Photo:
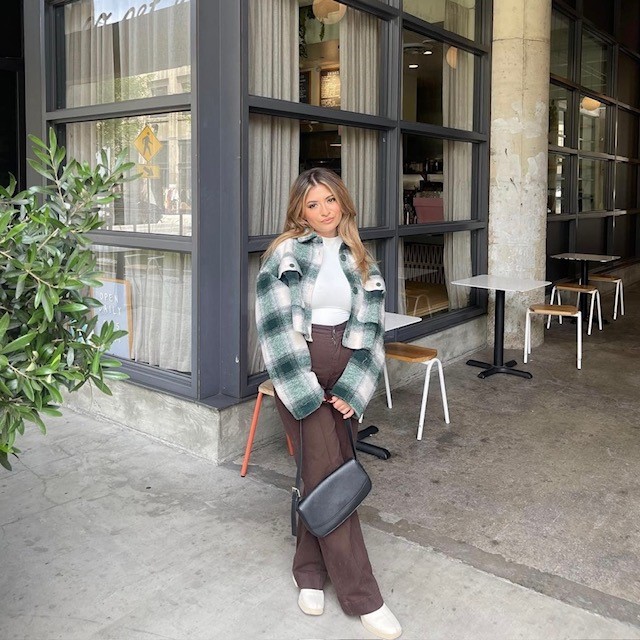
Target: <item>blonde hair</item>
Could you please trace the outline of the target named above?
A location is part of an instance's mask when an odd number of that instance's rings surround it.
[[[342,214],[342,218],[337,229],[338,234],[350,249],[354,258],[362,280],[365,281],[368,276],[369,270],[374,261],[364,246],[360,238],[357,225],[355,205],[342,179],[335,173],[328,169],[319,167],[306,170],[298,176],[291,187],[285,223],[283,232],[270,244],[263,257],[265,259],[271,255],[278,245],[288,239],[301,237],[309,232],[309,228],[304,218],[304,206],[307,195],[310,189],[319,185],[325,186],[336,198]]]

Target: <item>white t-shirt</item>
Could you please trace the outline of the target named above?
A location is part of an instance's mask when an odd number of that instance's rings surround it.
[[[343,240],[339,235],[334,238],[322,238],[324,247],[323,260],[315,284],[312,299],[312,324],[335,326],[341,324],[349,319],[351,310],[351,291],[349,283],[340,264],[339,250]]]

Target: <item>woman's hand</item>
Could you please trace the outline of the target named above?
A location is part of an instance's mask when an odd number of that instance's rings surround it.
[[[331,396],[327,401],[332,404],[336,410],[342,413],[344,419],[351,418],[355,413],[352,407],[348,403],[341,399],[335,396]]]

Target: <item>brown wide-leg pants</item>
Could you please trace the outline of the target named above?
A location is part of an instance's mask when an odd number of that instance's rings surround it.
[[[316,538],[298,519],[297,544],[293,562],[293,573],[299,588],[322,589],[328,575],[335,589],[342,608],[347,615],[362,615],[379,609],[383,602],[367,553],[357,513],[353,513],[338,529],[323,538]],[[303,495],[316,487],[318,483],[353,455],[344,419],[330,403],[325,403],[302,421],[303,449],[302,478],[304,485]],[[321,386],[329,392],[339,378],[348,362],[353,351],[342,346],[342,336],[346,323],[335,327],[313,325],[312,333],[313,341],[309,343],[312,366]],[[287,434],[293,443],[297,462],[300,443],[300,423],[288,411],[276,394],[276,404]],[[357,438],[357,421],[351,419],[348,423]]]

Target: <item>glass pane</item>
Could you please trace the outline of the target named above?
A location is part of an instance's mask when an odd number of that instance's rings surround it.
[[[584,17],[594,23],[601,30],[613,33],[614,2],[604,2],[601,0],[583,0],[583,5]]]
[[[432,316],[468,306],[470,302],[470,289],[449,284],[453,280],[472,276],[471,259],[471,231],[460,232],[432,235],[423,234],[400,239],[399,248],[398,281],[398,308],[400,313],[421,317]]]
[[[635,209],[639,208],[638,197],[638,165],[625,163],[616,163],[616,174],[615,209]]]
[[[103,303],[103,307],[97,310],[99,322],[114,321],[118,328],[128,330],[128,335],[120,339],[114,344],[111,352],[118,357],[187,374],[191,371],[191,336],[192,294],[191,255],[187,254],[95,245],[93,249],[98,261],[98,267],[105,275],[101,278],[104,286],[92,291],[92,295]]]
[[[634,107],[640,107],[640,87],[638,81],[640,77],[640,63],[630,57],[622,52],[619,53],[618,74],[618,97],[620,101]]]
[[[271,0],[249,0],[249,93],[256,95],[372,114],[379,113],[379,82],[380,74],[381,24],[378,18],[332,0],[293,0],[286,2]]]
[[[620,20],[619,31],[620,29],[620,42],[636,52],[640,52],[640,29],[637,28],[640,23],[640,3],[636,0],[621,0],[621,8],[620,15],[624,16],[624,20]]]
[[[467,130],[473,130],[474,79],[475,61],[473,54],[417,34],[411,31],[403,30],[403,80],[402,107],[404,120],[422,122]]]
[[[65,68],[59,70],[64,82],[62,94],[58,96],[59,107],[73,107],[150,97],[156,95],[190,92],[190,1],[186,0],[178,3],[159,2],[155,0],[135,6],[131,3],[118,0],[78,0],[57,9],[57,18],[62,24],[57,33],[64,34],[64,41],[57,43],[56,50],[64,54]]]
[[[403,137],[403,157],[402,196],[403,206],[400,211],[400,224],[410,224],[472,219],[471,203],[472,173],[472,143],[449,141],[407,134]]]
[[[566,138],[568,127],[568,120],[567,116],[568,110],[569,92],[565,89],[554,85],[550,85],[549,110],[549,145],[565,146]]]
[[[640,158],[639,144],[640,130],[640,120],[636,114],[620,109],[618,111],[617,155],[629,158]]]
[[[570,33],[571,24],[568,18],[556,12],[553,12],[551,22],[550,73],[566,78],[570,78],[569,67],[569,55]]]
[[[427,3],[423,0],[404,0],[403,6],[404,11],[423,20],[440,26],[447,30],[463,36],[471,40],[475,39],[476,0],[431,0]]]
[[[135,170],[143,175],[140,179],[125,183],[121,199],[102,208],[105,220],[103,229],[190,236],[192,227],[191,160],[191,115],[187,112],[175,112],[166,114],[66,124],[66,143],[69,156],[95,165],[99,150],[105,149],[109,157],[113,158],[124,149],[128,149],[130,160],[138,163]]]
[[[605,210],[604,197],[604,189],[606,166],[606,161],[583,158],[579,158],[579,179],[578,201],[579,211]]]
[[[594,91],[606,94],[608,85],[608,48],[606,43],[587,33],[583,33],[582,40],[581,84],[585,87]]]
[[[580,96],[579,134],[578,148],[582,150],[600,152],[606,152],[606,120],[607,110],[606,105],[591,97],[587,96]]]
[[[249,124],[249,233],[253,236],[279,234],[284,227],[290,186],[301,171],[318,166],[330,168],[342,177],[354,201],[359,218],[358,223],[360,227],[378,226],[380,213],[379,180],[380,132],[366,129],[342,126],[314,121],[303,121],[251,114]]]
[[[565,156],[554,154],[549,154],[548,159],[548,195],[547,214],[555,214],[566,213],[569,211],[567,177],[569,161]]]
[[[0,185],[5,186],[9,184],[9,174],[13,174],[16,179],[20,180],[19,152],[20,118],[17,106],[20,104],[18,82],[18,74],[13,71],[0,70],[0,85],[3,89],[3,98],[0,108],[0,117],[2,124],[0,131]]]

